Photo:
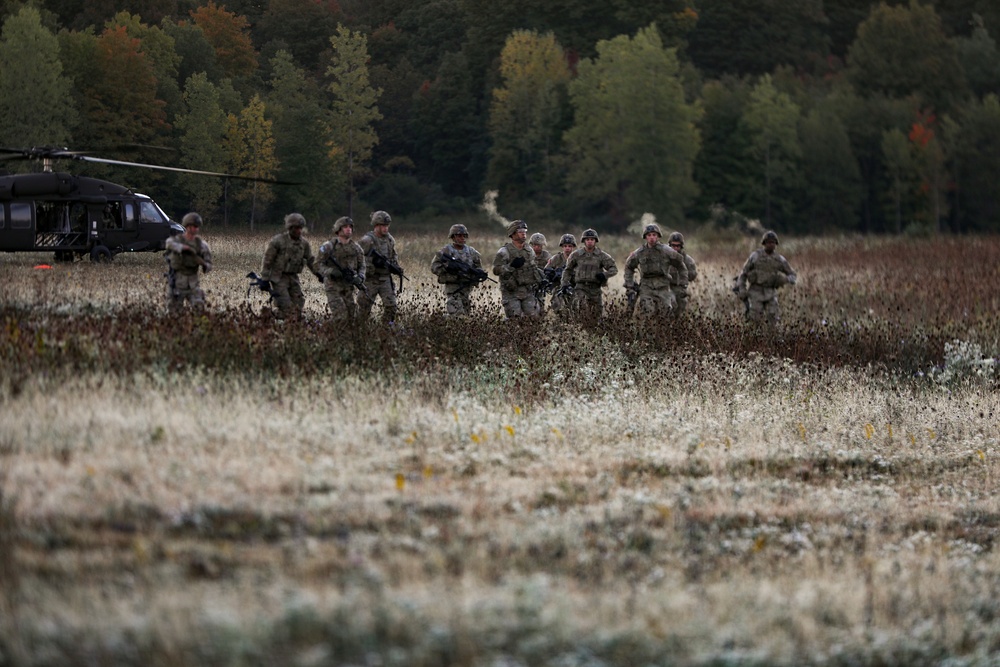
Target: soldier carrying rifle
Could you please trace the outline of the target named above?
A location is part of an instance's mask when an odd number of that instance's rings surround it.
[[[186,302],[194,306],[201,307],[205,305],[205,295],[199,284],[199,267],[205,274],[212,270],[212,255],[208,245],[199,235],[202,219],[198,213],[190,212],[185,215],[182,220],[185,232],[171,237],[165,242],[168,271],[166,275],[168,279],[167,296],[168,305],[171,310],[179,308]]]
[[[443,284],[446,300],[444,314],[448,317],[467,316],[471,311],[471,301],[470,292],[477,285],[490,279],[487,273],[483,270],[480,253],[466,243],[469,234],[465,225],[457,224],[451,226],[449,233],[451,243],[442,248],[435,256],[431,265],[431,270],[437,277],[439,283]]]
[[[354,321],[357,316],[357,303],[355,299],[355,290],[367,293],[365,288],[366,264],[363,250],[359,244],[351,240],[353,233],[353,220],[348,217],[341,217],[334,223],[333,230],[334,237],[320,246],[318,264],[323,277],[323,282],[327,297],[328,310],[333,318],[338,321],[347,320]]]
[[[391,217],[387,212],[382,210],[373,212],[370,219],[374,229],[366,233],[359,242],[366,258],[366,280],[371,296],[363,295],[358,298],[359,317],[362,322],[368,321],[376,297],[381,299],[383,309],[382,323],[390,323],[395,321],[397,312],[397,293],[402,292],[402,282],[405,277],[399,264],[394,238],[389,232]],[[400,276],[399,291],[394,287],[392,275]]]

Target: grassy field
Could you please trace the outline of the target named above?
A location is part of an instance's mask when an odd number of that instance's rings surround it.
[[[408,281],[397,327],[346,331],[325,320],[322,287],[307,276],[307,317],[301,322],[274,321],[259,291],[247,296],[246,272],[258,269],[267,234],[207,234],[218,268],[203,279],[211,308],[170,318],[163,304],[163,258],[156,254],[119,256],[110,267],[79,263],[34,269],[47,255],[0,255],[0,665],[440,665],[481,667],[643,665],[995,665],[1000,659],[1000,503],[997,492],[999,400],[992,358],[1000,352],[1000,239],[784,239],[780,248],[799,274],[799,285],[782,291],[783,322],[774,330],[748,326],[728,286],[758,239],[690,237],[687,249],[700,264],[689,317],[644,329],[622,317],[622,275],[612,278],[607,318],[599,324],[503,321],[495,285],[479,291],[477,317],[459,322],[441,319],[442,298],[428,268],[433,253],[447,241],[394,228]],[[621,263],[639,239],[603,238],[601,245]],[[489,263],[502,238],[473,231],[471,241]]]

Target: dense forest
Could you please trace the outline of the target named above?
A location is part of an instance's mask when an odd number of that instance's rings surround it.
[[[729,226],[755,219],[782,232],[932,233],[1000,230],[1000,193],[993,180],[1000,171],[1000,4],[993,0],[935,0],[873,3],[869,0],[509,0],[234,0],[223,4],[198,0],[0,0],[0,146],[60,145],[109,157],[287,181],[276,185],[79,164],[58,167],[105,176],[151,193],[175,216],[193,207],[212,220],[260,225],[295,209],[317,222],[378,207],[405,217],[469,212],[492,190],[506,216],[621,230],[648,211],[673,229],[708,222]],[[9,170],[32,168],[9,160]]]

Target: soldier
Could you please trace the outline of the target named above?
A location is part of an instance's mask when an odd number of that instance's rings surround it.
[[[738,298],[747,304],[747,318],[756,322],[763,319],[772,324],[777,323],[780,316],[777,295],[778,289],[786,285],[795,285],[797,277],[785,257],[775,252],[778,241],[776,233],[768,230],[762,237],[762,248],[755,251],[750,255],[736,281],[736,289]]]
[[[526,244],[527,234],[527,224],[521,220],[516,220],[508,224],[506,231],[510,241],[499,249],[493,261],[492,271],[499,279],[503,309],[508,318],[525,316],[530,317],[538,317],[541,313],[535,294],[536,288],[543,279],[543,275],[535,262],[535,252]]]
[[[539,269],[544,269],[551,255],[546,249],[547,243],[545,236],[537,232],[532,234],[528,242],[532,249],[535,255],[535,262]]]
[[[560,240],[561,252],[551,256],[545,267],[546,279],[554,281],[556,287],[556,291],[551,300],[551,310],[564,316],[571,312],[572,299],[565,291],[559,288],[562,275],[569,257],[577,248],[576,238],[571,234],[564,234]]]
[[[263,282],[262,287],[271,292],[279,312],[279,317],[285,318],[291,315],[301,317],[304,308],[305,298],[298,276],[306,266],[322,283],[323,278],[319,272],[309,243],[302,236],[305,220],[300,213],[289,213],[284,219],[286,231],[271,238],[264,254],[260,278]]]
[[[597,232],[592,229],[586,229],[581,236],[584,247],[576,250],[568,258],[561,280],[561,287],[572,286],[574,295],[574,306],[583,315],[589,318],[600,318],[603,313],[603,305],[602,290],[609,278],[617,274],[618,270],[614,259],[608,254],[596,247],[599,240]]]
[[[354,320],[357,316],[356,290],[365,291],[366,263],[364,253],[360,245],[351,239],[354,225],[350,217],[341,217],[334,223],[332,239],[323,243],[318,250],[318,264],[323,276],[323,282],[326,292],[328,309],[334,320]]]
[[[687,269],[685,279],[684,272],[676,269],[671,271],[671,289],[675,296],[677,313],[683,313],[686,309],[689,295],[687,290],[689,283],[695,281],[697,277],[697,267],[695,261],[684,250],[684,239],[681,233],[675,231],[669,236],[667,245],[676,252],[682,255]]]
[[[467,316],[471,311],[471,300],[470,293],[473,288],[488,277],[483,269],[480,254],[475,248],[467,245],[468,231],[465,225],[455,223],[449,230],[450,243],[441,249],[432,260],[431,270],[437,277],[438,282],[444,285],[446,317]]]
[[[397,298],[390,267],[399,267],[394,238],[389,232],[390,216],[386,211],[375,211],[371,216],[373,230],[366,233],[359,242],[366,259],[365,279],[368,292],[358,296],[359,318],[364,322],[368,321],[376,296],[381,299],[383,309],[382,320],[384,324],[394,322],[397,311]]]
[[[661,242],[662,234],[656,222],[645,226],[643,233],[644,244],[629,255],[625,263],[624,282],[626,290],[630,293],[628,302],[637,305],[637,317],[644,319],[650,319],[658,315],[665,316],[673,312],[677,305],[675,295],[671,288],[672,276],[680,275],[686,284],[687,271],[683,256],[678,252]],[[635,280],[636,269],[641,275],[641,282],[637,284]]]
[[[543,272],[551,255],[546,249],[547,241],[543,234],[536,232],[531,235],[528,242],[534,253],[534,260],[537,268]],[[545,281],[541,282],[536,289],[535,295],[538,304],[539,316],[545,316],[545,304],[546,294],[551,291],[551,285],[546,277]]]
[[[202,222],[201,216],[194,212],[188,212],[181,221],[186,232],[169,237],[165,243],[167,260],[169,264],[167,294],[168,307],[172,310],[179,308],[186,302],[194,306],[201,307],[205,305],[205,292],[200,288],[198,271],[199,266],[205,274],[212,270],[212,256],[208,244],[198,235]]]

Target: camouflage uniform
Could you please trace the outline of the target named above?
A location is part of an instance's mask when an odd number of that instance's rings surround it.
[[[552,271],[554,275],[558,276],[555,290],[550,303],[551,310],[564,316],[568,315],[572,310],[572,298],[560,289],[560,285],[562,274],[567,262],[568,256],[563,249],[562,251],[553,255],[548,261],[545,268],[546,271]],[[560,247],[567,245],[571,245],[575,248],[577,244],[575,238],[572,234],[564,234],[560,241]]]
[[[536,232],[532,234],[528,242],[534,253],[535,262],[537,267],[544,272],[551,255],[545,248],[547,242],[544,235]],[[536,290],[536,299],[538,303],[539,315],[544,316],[546,309],[545,303],[546,293],[544,290]]]
[[[695,281],[697,277],[697,264],[684,250],[684,240],[682,234],[674,231],[668,238],[668,245],[682,255],[687,269],[686,273],[675,269],[671,270],[671,289],[676,300],[676,308],[678,313],[685,312],[688,300],[688,289],[689,283]]]
[[[786,285],[795,285],[797,277],[786,259],[773,250],[778,243],[777,236],[772,230],[763,235],[762,244],[766,247],[754,251],[745,263],[736,283],[737,296],[748,305],[747,318],[756,321],[763,319],[773,324],[779,320],[780,314],[777,296],[778,289]],[[770,246],[766,245],[771,241],[775,244]]]
[[[535,290],[544,277],[541,271],[535,262],[535,253],[527,242],[520,249],[510,240],[498,250],[493,262],[492,271],[499,279],[502,305],[507,318],[524,316],[535,317],[540,316],[540,309],[535,294]],[[528,228],[525,222],[517,220],[507,226],[508,237]]]
[[[662,236],[657,224],[650,224],[645,227],[643,235],[644,240],[650,234],[656,234],[657,243],[651,247],[647,242],[630,254],[625,262],[624,281],[626,290],[634,290],[636,286],[635,273],[637,269],[641,276],[636,300],[636,316],[643,319],[648,319],[658,316],[665,316],[673,312],[677,306],[676,297],[671,288],[672,282],[682,276],[681,280],[687,283],[687,269],[682,255],[659,240]]]
[[[376,297],[381,298],[383,309],[382,322],[391,322],[395,320],[397,312],[397,298],[388,264],[399,264],[393,235],[387,233],[386,237],[380,237],[373,231],[369,231],[358,241],[366,258],[366,278],[367,294],[361,293],[358,297],[358,313],[362,321],[368,321]],[[391,219],[386,211],[377,211],[372,214],[372,224],[389,224]],[[374,248],[388,263],[376,258],[372,252]]]
[[[323,282],[326,293],[328,310],[335,321],[348,320],[355,320],[358,309],[355,294],[356,289],[364,285],[366,274],[366,263],[364,253],[360,245],[352,240],[342,241],[337,235],[346,224],[354,225],[349,218],[341,218],[334,224],[334,237],[320,246],[318,253],[318,264],[323,277]]]
[[[480,253],[474,248],[464,244],[458,248],[454,243],[450,243],[437,252],[431,264],[431,272],[437,276],[438,282],[444,285],[444,293],[446,298],[445,313],[447,317],[467,316],[471,311],[471,300],[470,293],[476,285],[459,274],[447,271],[449,259],[455,259],[472,268],[481,269],[482,265]],[[467,230],[464,225],[453,225],[450,230],[450,238],[454,238],[456,233],[467,234]]]
[[[170,269],[168,275],[167,296],[168,308],[177,309],[186,302],[194,306],[205,306],[205,295],[200,286],[198,270],[200,266],[205,274],[212,270],[212,255],[208,244],[199,236],[189,239],[186,232],[172,236],[165,241],[166,256]],[[187,213],[182,220],[186,231],[189,226],[200,230],[201,217],[196,213]]]
[[[574,306],[581,314],[590,317],[600,317],[603,313],[602,287],[607,284],[607,279],[617,274],[618,269],[613,258],[595,246],[591,252],[585,247],[573,252],[569,257],[561,279],[561,287],[572,286]],[[587,238],[598,238],[595,230],[587,229],[580,238],[584,243]]]
[[[304,217],[296,212],[285,216],[286,231],[271,238],[264,255],[260,277],[266,281],[270,281],[272,294],[281,317],[287,317],[293,314],[301,317],[306,299],[298,276],[306,266],[312,273],[321,279],[310,245],[303,237],[293,238],[292,228],[304,229],[305,222]]]

